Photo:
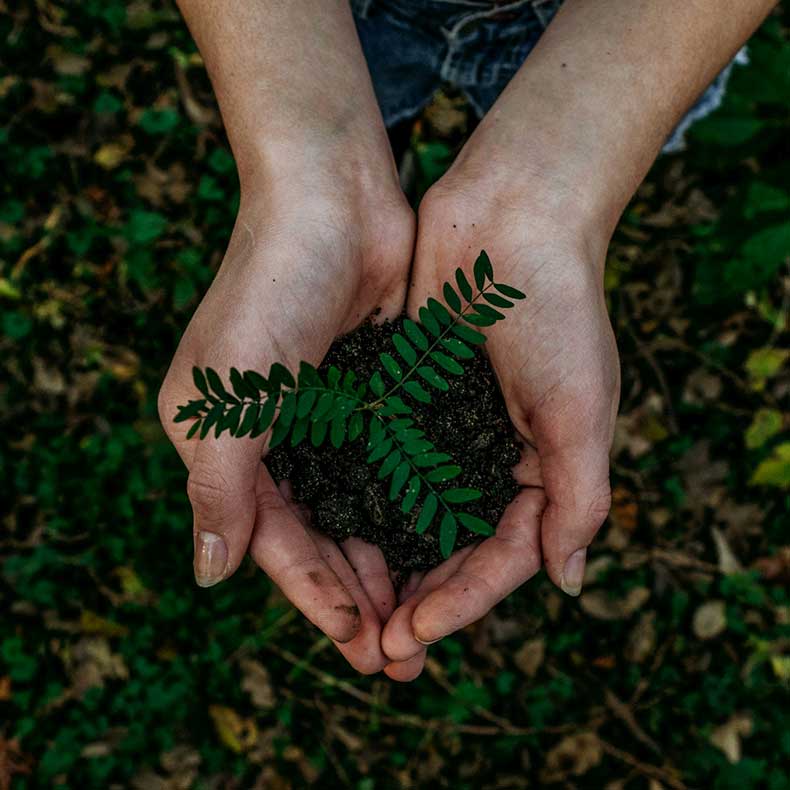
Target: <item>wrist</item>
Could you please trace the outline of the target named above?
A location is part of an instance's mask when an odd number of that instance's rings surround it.
[[[619,218],[629,198],[615,178],[602,176],[589,160],[589,153],[544,134],[544,130],[513,132],[498,120],[488,123],[484,120],[457,159],[445,178],[487,202],[507,210],[518,221],[526,221],[537,235],[543,232],[576,240],[591,256],[600,257],[604,255]]]

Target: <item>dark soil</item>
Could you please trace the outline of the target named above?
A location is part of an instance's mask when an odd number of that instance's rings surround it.
[[[354,535],[381,547],[391,571],[431,568],[442,561],[438,539],[438,518],[422,536],[413,530],[420,507],[405,515],[400,510],[400,498],[393,503],[388,500],[389,479],[383,483],[376,478],[378,464],[367,465],[366,435],[335,450],[328,441],[319,449],[305,441],[295,448],[279,446],[264,459],[275,480],[290,479],[296,499],[310,507],[313,525],[339,542]],[[485,354],[479,350],[475,358],[464,362],[464,376],[446,376],[451,387],[448,392],[431,391],[433,403],[421,405],[404,393],[403,397],[414,410],[412,418],[439,450],[449,453],[463,470],[451,487],[475,487],[484,493],[480,500],[463,505],[462,509],[495,525],[519,489],[510,471],[519,459],[519,450],[496,378]],[[401,320],[377,326],[369,322],[333,344],[321,368],[323,373],[330,365],[357,372],[360,380],[367,380],[374,371],[382,369],[377,354],[392,350],[391,335],[401,329]],[[459,525],[456,549],[480,539]]]

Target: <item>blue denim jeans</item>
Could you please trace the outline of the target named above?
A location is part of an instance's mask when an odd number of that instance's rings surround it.
[[[387,126],[416,115],[441,84],[451,84],[463,92],[478,116],[482,117],[523,63],[558,9],[563,0],[388,0],[350,0],[360,39],[368,63],[377,97]],[[705,116],[720,105],[732,67],[732,62],[720,73],[678,125],[663,148],[665,152],[683,149],[685,132],[694,121]],[[746,62],[743,50],[734,62]]]

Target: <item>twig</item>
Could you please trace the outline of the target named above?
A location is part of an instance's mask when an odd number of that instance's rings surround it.
[[[303,669],[325,685],[342,691],[373,709],[387,711],[379,716],[379,722],[392,725],[432,731],[446,731],[483,736],[526,736],[540,734],[563,734],[577,730],[581,726],[592,729],[602,724],[606,717],[600,717],[585,724],[573,723],[541,727],[519,727],[496,717],[501,723],[493,726],[464,724],[455,724],[442,719],[425,719],[413,714],[404,714],[376,700],[374,696],[327,672],[307,663]],[[265,648],[295,666],[302,664],[303,660],[288,650],[269,643]],[[354,718],[366,721],[369,717],[369,713],[349,708],[346,712]],[[303,699],[303,704],[309,704]]]
[[[672,396],[666,378],[662,369],[651,350],[638,336],[632,326],[629,314],[624,297],[621,296],[621,304],[623,320],[623,325],[635,344],[639,353],[647,362],[655,374],[665,399],[667,412],[667,417],[672,433],[677,434],[679,429],[672,401]]]
[[[647,763],[641,761],[629,753],[616,747],[599,737],[598,739],[602,748],[606,753],[632,767],[642,775],[646,777],[662,781],[674,790],[687,790],[687,786],[679,779],[674,771],[666,769]]]
[[[649,748],[655,753],[661,755],[661,750],[657,743],[645,732],[636,720],[633,712],[630,706],[618,698],[611,690],[607,688],[604,695],[606,704],[617,718],[621,720],[636,739]]]

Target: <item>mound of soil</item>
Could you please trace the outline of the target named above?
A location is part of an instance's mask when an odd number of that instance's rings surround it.
[[[414,531],[420,503],[408,514],[401,513],[399,497],[394,503],[388,500],[389,481],[377,480],[378,464],[367,464],[366,433],[337,450],[328,442],[316,449],[307,440],[294,448],[280,444],[264,460],[275,480],[290,479],[296,500],[310,506],[313,526],[339,542],[354,535],[380,547],[392,571],[432,568],[442,561],[438,540],[439,518],[421,536]],[[472,487],[484,492],[480,499],[458,507],[495,525],[519,489],[510,472],[519,459],[519,449],[494,372],[485,354],[478,348],[475,358],[462,361],[466,372],[461,376],[446,375],[450,388],[446,393],[431,389],[432,404],[420,404],[404,393],[403,397],[414,410],[412,418],[439,450],[448,453],[464,472],[446,487]],[[320,369],[324,374],[331,364],[343,371],[354,370],[362,381],[381,368],[378,353],[392,350],[391,335],[402,330],[402,319],[377,326],[369,322],[334,343]],[[459,524],[456,549],[480,539]]]

